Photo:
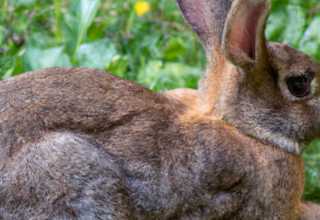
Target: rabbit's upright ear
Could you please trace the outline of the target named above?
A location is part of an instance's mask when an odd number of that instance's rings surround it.
[[[270,11],[270,0],[235,0],[226,21],[223,37],[222,50],[225,57],[236,66],[242,67],[248,64],[259,65],[263,65],[265,63],[267,56],[267,42],[264,33],[266,24]]]
[[[211,49],[215,48],[220,50],[225,21],[232,4],[232,0],[176,0],[179,9],[185,20],[189,26],[196,34],[207,51],[211,51]]]

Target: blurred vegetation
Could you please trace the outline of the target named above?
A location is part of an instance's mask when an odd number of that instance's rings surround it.
[[[147,4],[136,5],[137,0],[108,0],[104,1],[96,0],[52,0],[0,0],[0,79],[4,79],[24,72],[52,66],[83,66],[104,69],[124,78],[137,81],[147,86],[154,91],[164,91],[179,87],[197,88],[197,82],[205,68],[205,55],[196,37],[185,24],[173,0],[146,0]],[[316,0],[272,0],[272,13],[268,22],[266,35],[269,40],[288,44],[299,50],[312,56],[320,63],[320,3]],[[305,194],[305,199],[320,203],[320,142],[313,142],[304,155],[306,164],[307,178]]]

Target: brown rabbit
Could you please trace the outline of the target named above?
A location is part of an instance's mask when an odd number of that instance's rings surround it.
[[[320,205],[300,202],[304,187],[305,173],[301,153],[307,144],[320,135],[320,68],[313,59],[285,45],[266,42],[264,31],[270,8],[270,0],[197,0],[176,0],[186,21],[199,37],[207,53],[208,65],[205,75],[199,83],[199,91],[179,89],[165,93],[155,93],[136,83],[122,79],[104,71],[84,68],[51,68],[28,73],[0,82],[0,199],[0,219],[211,219],[320,219]]]

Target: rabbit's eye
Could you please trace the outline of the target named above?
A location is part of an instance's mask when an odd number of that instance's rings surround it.
[[[296,96],[297,97],[301,98],[305,96],[309,93],[310,89],[310,83],[308,79],[304,76],[299,76],[295,77],[292,77],[287,80],[287,86],[292,95]]]

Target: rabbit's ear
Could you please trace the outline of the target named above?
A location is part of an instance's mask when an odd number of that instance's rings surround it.
[[[176,0],[179,9],[185,20],[189,26],[196,34],[207,51],[207,52],[214,48],[220,48],[224,27],[225,21],[232,4],[232,0]]]
[[[233,4],[227,19],[225,26],[223,37],[222,50],[225,57],[236,66],[242,67],[248,64],[260,65],[264,63],[267,55],[267,42],[264,33],[266,24],[270,11],[270,0],[236,0]]]

